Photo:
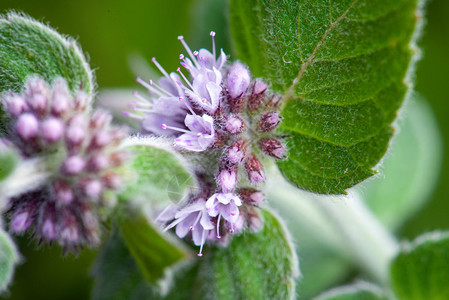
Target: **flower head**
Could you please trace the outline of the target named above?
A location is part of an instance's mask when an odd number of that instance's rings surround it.
[[[33,78],[27,81],[25,91],[21,94],[10,94],[2,99],[5,110],[11,117],[11,131],[5,137],[19,150],[24,158],[45,158],[48,163],[48,171],[53,173],[48,183],[33,191],[9,199],[9,212],[11,216],[10,229],[16,233],[21,233],[33,227],[36,235],[40,240],[57,241],[67,250],[74,249],[85,244],[92,246],[99,244],[99,223],[97,211],[99,207],[107,205],[107,201],[103,196],[105,191],[118,188],[121,180],[116,167],[120,166],[127,157],[126,153],[116,148],[127,135],[126,129],[112,126],[110,113],[98,109],[91,116],[87,109],[87,95],[80,90],[73,98],[65,81],[59,78],[50,86],[40,78]]]

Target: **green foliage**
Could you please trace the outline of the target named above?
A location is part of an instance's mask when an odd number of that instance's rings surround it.
[[[19,261],[19,255],[14,244],[14,243],[7,233],[0,227],[0,293],[4,291],[7,287],[10,282],[11,282],[14,271],[16,265]]]
[[[419,97],[415,95],[406,105],[403,118],[400,122],[400,131],[394,139],[391,148],[382,165],[381,176],[367,182],[361,186],[360,190],[367,205],[376,216],[389,228],[396,230],[410,217],[420,209],[428,199],[436,184],[442,161],[442,146],[441,139],[434,115],[429,106]]]
[[[107,243],[95,267],[95,272],[97,280],[93,292],[93,300],[108,299],[167,299],[173,300],[190,299],[206,300],[219,299],[295,299],[295,289],[294,278],[298,274],[296,258],[285,229],[278,219],[268,212],[264,210],[265,225],[263,230],[256,234],[245,232],[241,235],[233,238],[229,247],[206,247],[204,256],[198,259],[195,263],[175,271],[174,288],[169,291],[167,295],[162,296],[145,284],[127,250],[117,238]]]
[[[0,146],[0,182],[10,175],[12,173],[16,166],[18,161],[18,155],[13,150],[8,148],[1,145]]]
[[[274,89],[284,94],[283,121],[281,129],[288,137],[290,152],[288,159],[280,162],[279,167],[287,178],[301,188],[320,193],[342,194],[348,188],[375,174],[373,168],[384,155],[393,132],[391,124],[408,88],[404,81],[413,54],[410,44],[417,20],[415,13],[418,0],[397,0],[387,2],[363,0],[343,1],[269,1],[257,0],[245,1],[231,0],[231,27],[237,55],[248,64],[255,75],[263,77],[270,81]]]
[[[184,190],[188,187],[193,187],[194,183],[192,177],[183,165],[179,157],[170,152],[158,148],[153,139],[138,139],[132,140],[127,148],[133,156],[133,159],[128,167],[129,172],[128,176],[129,178],[123,190],[119,196],[122,200],[145,204],[149,204],[162,203],[166,204],[170,200],[175,202],[180,200],[183,195]]]
[[[167,235],[163,235],[151,221],[144,217],[138,216],[130,216],[120,221],[119,225],[121,233],[128,248],[145,278],[150,283],[155,283],[165,275],[167,269],[183,259],[187,257],[188,253],[180,244],[169,241]]]
[[[449,233],[433,232],[435,233],[428,233],[419,237],[412,243],[404,246],[403,250],[399,253],[392,263],[391,274],[393,289],[400,300],[442,300],[449,299],[449,262]]]
[[[353,285],[347,286],[338,287],[331,290],[320,295],[316,300],[386,300],[388,299],[381,290],[380,288],[371,284],[362,282]]]
[[[48,82],[52,82],[56,77],[63,77],[67,81],[69,86],[72,91],[76,91],[81,88],[90,94],[93,94],[94,85],[91,71],[81,50],[75,41],[72,39],[64,37],[49,27],[29,17],[23,16],[14,13],[10,13],[0,18],[0,92],[10,90],[18,92],[20,91],[27,77],[33,74],[37,74],[43,78]]]

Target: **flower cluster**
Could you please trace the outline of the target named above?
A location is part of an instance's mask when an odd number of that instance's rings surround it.
[[[73,98],[65,81],[61,79],[56,80],[50,88],[41,78],[33,78],[27,81],[23,94],[9,94],[2,99],[4,110],[11,116],[10,131],[5,137],[7,143],[14,145],[25,159],[39,157],[45,161],[52,175],[48,183],[36,190],[9,199],[10,230],[15,233],[22,233],[34,227],[34,233],[41,241],[57,241],[67,250],[74,250],[85,243],[92,246],[99,244],[99,230],[98,209],[106,205],[105,191],[119,188],[122,180],[116,168],[124,163],[127,153],[117,149],[118,144],[127,136],[127,131],[123,128],[114,127],[111,123],[111,116],[107,112],[98,110],[90,114],[88,107],[88,96],[80,90]]]
[[[179,67],[176,72],[169,73],[153,58],[153,62],[163,75],[159,82],[138,80],[149,92],[149,98],[135,92],[138,101],[133,102],[133,111],[124,113],[129,116],[139,120],[144,133],[172,138],[174,147],[180,152],[191,157],[196,155],[195,163],[192,167],[201,188],[200,193],[190,195],[187,204],[170,213],[164,212],[158,219],[165,222],[173,220],[165,229],[176,227],[177,236],[183,238],[191,231],[194,244],[200,246],[199,256],[206,241],[228,241],[229,233],[238,232],[248,226],[257,231],[263,224],[257,207],[263,200],[263,194],[255,188],[266,178],[260,155],[266,155],[282,160],[286,154],[285,146],[274,131],[281,121],[279,113],[280,96],[270,92],[266,83],[259,79],[252,80],[251,75],[247,68],[240,62],[229,63],[222,49],[217,57],[214,37],[216,33],[212,32],[212,52],[205,49],[193,52],[180,35],[179,39],[185,48],[187,56],[180,54],[181,66],[189,72],[189,77]]]

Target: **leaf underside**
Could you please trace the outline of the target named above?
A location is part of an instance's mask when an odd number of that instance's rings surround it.
[[[0,94],[6,91],[20,92],[27,78],[31,75],[37,74],[48,82],[52,83],[55,78],[62,77],[66,80],[72,92],[76,92],[81,88],[91,95],[94,89],[93,76],[92,72],[81,50],[75,40],[64,37],[49,27],[31,18],[13,13],[9,13],[8,15],[0,16]],[[0,134],[3,134],[6,129],[4,114],[0,106]]]
[[[287,159],[277,164],[284,175],[299,187],[314,192],[329,194],[344,194],[345,190],[375,174],[373,168],[385,154],[394,130],[391,125],[407,91],[405,79],[413,54],[410,44],[418,18],[415,14],[418,0],[403,0],[381,1],[364,0],[340,1],[322,0],[282,1],[255,0],[247,1],[231,0],[231,26],[236,52],[239,58],[246,62],[256,76],[265,78],[271,83],[274,90],[284,94],[282,133],[288,135],[287,142],[290,153]]]

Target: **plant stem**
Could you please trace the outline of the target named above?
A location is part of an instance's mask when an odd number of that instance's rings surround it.
[[[290,223],[290,230],[300,230],[327,247],[332,249],[350,264],[358,267],[379,284],[386,286],[389,280],[389,263],[398,250],[398,243],[392,235],[376,218],[367,208],[355,192],[345,196],[337,196],[319,195],[299,190],[285,181],[276,168],[272,167],[270,174],[271,180],[267,182],[266,193],[270,202],[279,209],[281,214],[288,218],[294,216],[294,220],[287,220],[287,224]]]

